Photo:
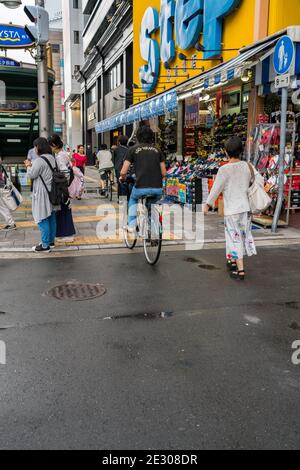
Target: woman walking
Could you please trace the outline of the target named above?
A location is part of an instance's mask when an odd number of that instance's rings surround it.
[[[56,214],[57,226],[56,237],[61,239],[61,241],[68,242],[73,242],[76,232],[73,219],[70,200],[67,204],[62,204],[60,210]],[[55,157],[57,165],[59,170],[65,174],[69,182],[70,182],[72,168],[70,159],[66,151],[63,150],[64,145],[61,139],[58,135],[52,135],[48,140],[50,146]]]
[[[7,175],[3,166],[2,167],[1,158],[0,160],[0,214],[4,219],[6,225],[2,228],[1,229],[2,232],[6,232],[15,231],[17,228],[11,212],[10,210],[5,203],[4,199],[1,196],[1,191],[5,186],[7,182]]]
[[[237,137],[233,137],[227,141],[225,147],[226,153],[229,159],[229,163],[220,169],[204,210],[206,216],[221,193],[223,193],[224,201],[225,225],[227,260],[227,266],[233,279],[240,281],[245,281],[244,256],[252,256],[257,254],[254,240],[251,231],[252,221],[248,196],[248,192],[252,177],[248,162],[241,161],[243,150],[243,145],[241,139]]]
[[[85,172],[85,168],[87,164],[88,160],[88,159],[85,153],[85,149],[83,145],[79,145],[77,148],[77,152],[73,154],[73,158],[72,156],[74,166],[78,168],[82,173],[84,176]]]
[[[41,243],[37,246],[33,247],[33,251],[37,253],[47,253],[55,246],[56,228],[56,220],[55,207],[50,203],[49,194],[52,185],[53,173],[49,165],[45,160],[49,162],[53,169],[55,168],[55,159],[52,154],[52,151],[46,138],[39,138],[34,143],[34,144],[38,158],[33,162],[28,160],[24,161],[27,168],[28,177],[33,181],[32,210],[33,218],[38,225],[41,235]]]
[[[97,155],[98,165],[100,175],[100,179],[101,195],[105,195],[106,183],[108,176],[108,172],[113,172],[114,166],[112,158],[112,154],[108,149],[107,145],[103,144],[102,146],[101,144],[100,150]]]

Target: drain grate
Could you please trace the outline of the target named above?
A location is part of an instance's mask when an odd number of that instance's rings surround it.
[[[47,295],[58,300],[65,301],[84,301],[94,299],[102,296],[107,292],[103,285],[97,284],[70,283],[69,283],[68,283],[55,287],[47,292]]]

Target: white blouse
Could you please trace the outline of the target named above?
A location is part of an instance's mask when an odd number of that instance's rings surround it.
[[[248,196],[248,191],[251,181],[251,173],[248,164],[243,161],[240,162],[227,164],[220,168],[215,181],[214,185],[207,201],[208,205],[213,206],[220,194],[223,193],[224,201],[224,210],[225,216],[229,216],[247,212],[250,212],[250,208]],[[254,174],[257,174],[256,169]]]

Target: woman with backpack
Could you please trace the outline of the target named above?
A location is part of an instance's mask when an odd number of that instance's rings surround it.
[[[49,194],[52,185],[53,177],[53,172],[51,168],[55,169],[55,159],[52,154],[52,150],[46,138],[39,138],[33,143],[38,157],[34,162],[27,160],[25,162],[28,176],[33,182],[32,205],[32,211],[33,217],[39,228],[41,235],[41,243],[33,248],[33,251],[37,253],[48,253],[55,246],[56,228],[56,217],[55,208],[50,201]]]
[[[56,214],[57,224],[57,228],[56,237],[65,242],[73,242],[76,232],[73,220],[72,210],[70,204],[70,199],[66,204],[62,203],[61,208]],[[48,140],[50,146],[55,157],[58,168],[58,170],[64,173],[70,185],[72,172],[72,167],[70,159],[68,153],[63,149],[64,145],[61,139],[58,135],[52,135]]]

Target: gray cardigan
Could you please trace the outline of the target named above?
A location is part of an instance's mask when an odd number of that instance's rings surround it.
[[[41,175],[47,186],[49,191],[51,190],[51,186],[52,182],[53,174],[47,163],[43,159],[39,157],[33,163],[32,167],[28,169],[27,173],[29,178],[33,180],[32,208],[32,212],[34,220],[37,224],[46,219],[50,216],[55,208],[54,208],[50,202],[48,193],[40,177]],[[49,161],[53,168],[55,168],[55,159],[52,155],[48,154],[49,155],[44,155]]]

